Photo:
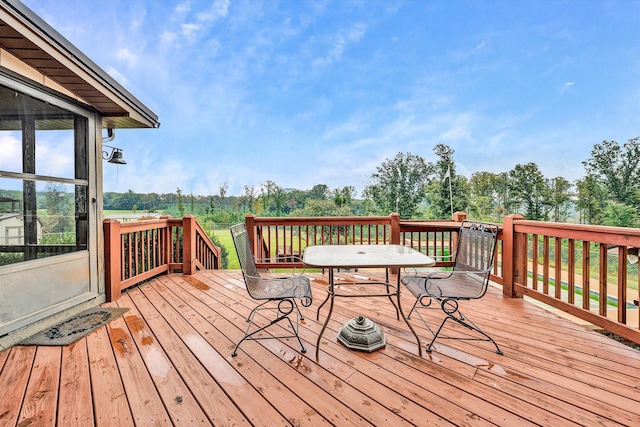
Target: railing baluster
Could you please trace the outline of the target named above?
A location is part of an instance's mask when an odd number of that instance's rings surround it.
[[[626,308],[627,294],[627,263],[628,249],[624,246],[619,246],[618,251],[618,322],[627,324],[627,312]]]
[[[590,309],[590,242],[586,241],[583,241],[583,246],[582,261],[583,265],[582,274],[583,286],[582,305],[583,309],[588,310]]]
[[[555,286],[555,298],[561,299],[562,283],[562,239],[559,237],[555,237],[555,258],[554,262],[555,270],[554,274]]]
[[[608,264],[607,245],[603,243],[600,243],[599,248],[599,300],[599,314],[606,317],[607,315],[607,301],[608,303],[607,294],[607,286]]]
[[[568,264],[567,268],[568,272],[568,303],[573,305],[575,302],[575,239],[568,239]]]
[[[549,265],[550,259],[549,250],[550,252],[549,243],[549,236],[545,235],[543,238],[543,293],[547,295],[549,294]]]

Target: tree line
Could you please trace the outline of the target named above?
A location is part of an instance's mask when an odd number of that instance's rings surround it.
[[[205,196],[192,194],[186,195],[178,188],[174,194],[138,194],[130,190],[126,193],[104,193],[104,208],[163,212],[176,216],[190,213],[212,222],[229,223],[241,221],[248,212],[261,216],[314,216],[387,215],[391,212],[398,212],[403,219],[449,219],[452,211],[464,211],[472,218],[499,222],[506,214],[519,213],[532,220],[570,222],[630,227],[640,227],[638,207],[640,200],[640,137],[636,137],[621,145],[615,141],[604,141],[594,146],[590,157],[582,162],[586,175],[572,183],[561,176],[548,178],[543,175],[536,163],[516,164],[512,170],[499,173],[482,171],[474,172],[469,178],[457,174],[453,148],[439,143],[433,149],[437,161],[431,162],[418,155],[400,152],[394,158],[385,160],[370,177],[369,182],[359,198],[354,187],[331,188],[320,183],[307,190],[283,188],[270,179],[257,186],[245,186],[240,196],[227,195],[227,183],[220,184],[217,194]]]

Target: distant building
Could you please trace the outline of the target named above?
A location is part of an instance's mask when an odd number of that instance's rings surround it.
[[[0,246],[5,245],[24,245],[24,228],[23,215],[20,213],[0,214]],[[39,220],[37,223],[37,241],[40,242],[42,237],[42,227]]]

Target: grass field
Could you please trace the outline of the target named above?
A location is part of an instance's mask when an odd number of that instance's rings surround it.
[[[229,229],[222,229],[218,230],[214,230],[213,233],[219,240],[220,245],[224,246],[226,248],[228,255],[228,269],[232,270],[236,270],[240,269],[238,258],[232,238],[231,233]]]

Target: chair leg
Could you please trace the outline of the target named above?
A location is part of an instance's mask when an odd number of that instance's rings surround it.
[[[489,341],[495,346],[497,354],[502,355],[503,353],[497,344],[488,334],[483,331],[469,319],[462,314],[459,310],[457,300],[447,299],[440,301],[441,307],[446,316],[426,349],[427,353],[433,350],[432,346],[438,337],[446,322],[450,319],[463,326],[484,336],[486,339],[478,338],[448,338],[448,339],[471,340]],[[446,339],[443,336],[442,339]]]
[[[293,323],[289,317],[287,315],[287,320],[288,320],[291,327],[294,331],[295,332],[295,336],[297,339],[301,348],[301,353],[306,353],[306,350],[299,336],[298,331],[297,324],[295,328],[294,327]]]
[[[253,309],[246,320],[249,324],[242,339],[238,342],[231,355],[233,357],[237,356],[237,351],[241,344],[246,340],[256,340],[276,338],[291,338],[295,337],[298,341],[300,345],[302,354],[307,352],[299,336],[298,330],[299,320],[303,318],[301,313],[294,299],[278,300],[278,308],[265,308],[262,306],[274,300],[268,300],[262,303]],[[286,319],[293,331],[293,335],[289,335],[265,337],[253,337],[258,333],[279,322]],[[272,320],[267,324],[250,333],[249,332],[251,328],[254,324],[253,319],[254,317],[260,309],[269,310],[277,310],[277,315],[276,319]],[[295,327],[289,315],[294,311],[294,307],[296,310],[296,323]],[[292,305],[285,310],[282,309],[282,303],[285,301]]]

